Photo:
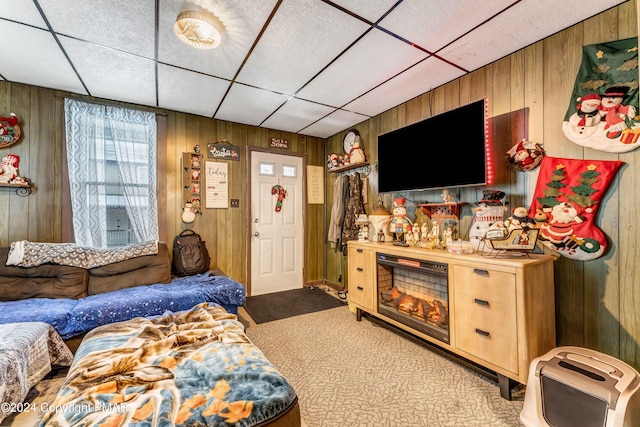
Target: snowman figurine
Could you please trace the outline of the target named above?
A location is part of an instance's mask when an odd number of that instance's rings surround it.
[[[406,234],[412,229],[412,223],[406,216],[405,198],[395,198],[393,202],[392,217],[387,221],[389,233],[393,236],[393,244],[400,246],[409,246],[406,242]]]
[[[196,215],[195,214],[193,206],[194,205],[190,202],[186,202],[183,210],[182,217],[182,221],[186,223],[193,223],[195,220]]]

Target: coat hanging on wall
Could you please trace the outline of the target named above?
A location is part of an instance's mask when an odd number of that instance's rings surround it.
[[[607,152],[619,153],[631,151],[640,146],[640,131],[638,85],[638,37],[605,43],[584,46],[581,66],[578,71],[572,95],[562,126],[565,136],[573,142],[579,145]]]

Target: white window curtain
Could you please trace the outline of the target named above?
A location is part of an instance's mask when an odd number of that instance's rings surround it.
[[[155,113],[94,104],[71,99],[65,99],[67,151],[70,191],[73,216],[73,227],[76,244],[98,248],[108,247],[107,230],[107,209],[109,202],[107,191],[107,144],[113,144],[119,177],[122,188],[127,213],[138,242],[158,240],[158,212],[156,194],[156,170],[157,130]]]

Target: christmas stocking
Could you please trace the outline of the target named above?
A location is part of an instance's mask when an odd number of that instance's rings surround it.
[[[540,230],[539,237],[546,246],[566,257],[583,261],[595,259],[604,254],[607,244],[605,235],[594,222],[599,204],[619,168],[623,162],[617,161],[579,160],[546,156],[542,161],[534,195],[529,213],[530,217],[536,217]]]

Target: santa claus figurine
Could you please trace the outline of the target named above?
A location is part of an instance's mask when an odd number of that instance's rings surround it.
[[[9,183],[16,178],[18,174],[19,156],[12,154],[6,154],[0,163],[0,183]]]

